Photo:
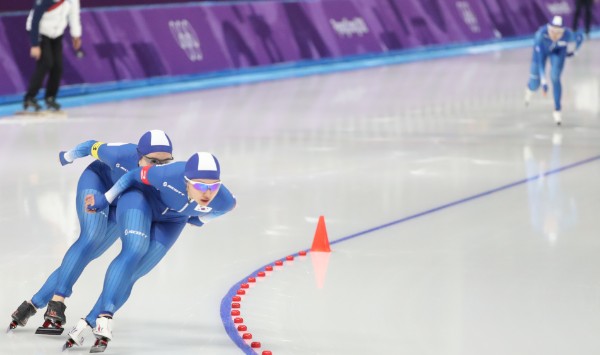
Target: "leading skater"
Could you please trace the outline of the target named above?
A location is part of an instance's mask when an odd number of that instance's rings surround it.
[[[129,297],[134,283],[157,265],[176,241],[187,223],[201,226],[208,221],[232,211],[236,204],[235,197],[220,181],[220,165],[216,157],[206,152],[200,152],[191,156],[187,162],[176,162],[169,165],[139,168],[126,174],[105,194],[94,193],[87,197],[88,209],[91,213],[104,211],[109,203],[119,197],[117,208],[117,220],[122,241],[122,251],[111,263],[106,274],[102,293],[92,310],[85,319],[81,319],[70,333],[65,349],[83,343],[82,333],[91,326],[97,339],[90,352],[103,352],[112,338],[113,316]],[[147,185],[158,191],[158,194],[131,187],[137,184]]]
[[[24,301],[13,313],[9,330],[21,326],[25,326],[28,320],[37,310],[48,305],[44,316],[45,320],[43,326],[38,329],[37,333],[48,334],[61,334],[63,330],[62,326],[66,323],[65,308],[65,298],[71,296],[73,286],[87,265],[93,260],[104,253],[118,238],[114,204],[96,214],[90,214],[86,212],[85,196],[94,193],[104,193],[125,173],[139,167],[165,164],[173,160],[171,139],[162,131],[152,130],[143,134],[137,144],[107,143],[92,140],[81,143],[71,150],[58,154],[62,165],[70,164],[76,159],[91,155],[98,160],[93,161],[82,173],[77,185],[76,204],[80,227],[80,234],[77,240],[67,251],[60,266],[53,272],[38,292],[28,301]]]
[[[554,108],[553,117],[556,124],[560,125],[562,121],[561,114],[561,102],[562,88],[560,79],[564,66],[566,58],[575,54],[583,42],[583,35],[579,33],[575,33],[569,29],[563,26],[563,20],[561,16],[554,16],[551,22],[539,28],[535,35],[533,55],[531,64],[529,80],[525,95],[525,104],[528,105],[534,92],[541,86],[545,95],[548,90],[545,71],[546,61],[550,58],[550,75],[554,100]]]

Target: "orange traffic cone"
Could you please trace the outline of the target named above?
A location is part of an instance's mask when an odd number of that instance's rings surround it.
[[[320,216],[318,222],[317,228],[314,237],[313,243],[311,249],[312,252],[329,252],[331,251],[326,229],[325,224],[324,216]]]

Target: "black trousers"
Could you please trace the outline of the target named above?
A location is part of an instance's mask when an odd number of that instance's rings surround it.
[[[63,55],[62,36],[53,39],[42,35],[40,44],[41,50],[41,58],[37,60],[34,72],[30,79],[25,98],[33,98],[37,95],[43,84],[45,77],[49,73],[46,87],[45,98],[56,97],[58,92],[63,70]]]
[[[584,16],[585,16],[584,20],[585,26],[585,33],[589,35],[591,25],[593,0],[576,0],[576,7],[574,15],[573,24],[573,29],[576,30],[578,29],[578,24],[579,20],[582,10],[585,12]]]

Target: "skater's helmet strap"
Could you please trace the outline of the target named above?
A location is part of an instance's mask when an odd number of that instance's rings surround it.
[[[210,153],[206,152],[198,152],[191,156],[186,163],[185,168],[184,176],[188,179],[192,180],[195,179],[211,179],[220,180],[220,165],[216,157]]]
[[[164,131],[160,130],[150,130],[142,135],[138,143],[138,153],[141,155],[147,155],[151,153],[158,152],[163,152],[172,153],[172,144],[170,139]]]

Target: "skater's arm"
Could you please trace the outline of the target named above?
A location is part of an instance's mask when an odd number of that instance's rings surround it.
[[[91,155],[98,159],[97,152],[100,146],[105,143],[94,140],[89,140],[79,144],[74,148],[68,151],[61,151],[59,154],[59,160],[63,166],[72,163],[76,159],[84,157]]]
[[[569,36],[567,47],[567,56],[570,57],[575,55],[579,49],[584,40],[584,37],[582,33],[578,32],[571,32]]]
[[[135,183],[142,183],[148,185],[152,185],[148,179],[150,170],[154,166],[146,166],[132,170],[124,175],[115,183],[111,189],[106,192],[105,196],[108,202],[111,203],[126,190],[130,187]]]
[[[200,227],[204,225],[204,223],[200,220],[198,216],[191,216],[190,218],[189,216],[187,223]]]
[[[545,67],[543,59],[543,34],[544,32],[542,28],[536,32],[534,39],[534,53],[533,60],[537,62],[538,69],[541,82],[543,89],[547,89],[547,85],[545,71]]]
[[[73,47],[75,50],[79,50],[81,46],[82,27],[80,17],[80,0],[71,0],[71,7],[68,19],[69,23],[70,33],[73,40]]]
[[[44,14],[53,4],[53,0],[42,0],[40,1],[36,1],[32,13],[31,19],[30,40],[32,47],[39,47],[40,37],[39,30],[39,26],[41,19]]]
[[[104,194],[90,194],[85,197],[86,207],[88,212],[95,212],[98,210],[102,210],[109,206],[113,201],[136,182],[141,182],[143,181],[140,175],[146,175],[149,166],[142,168],[138,168],[128,172],[118,179],[116,183]]]

